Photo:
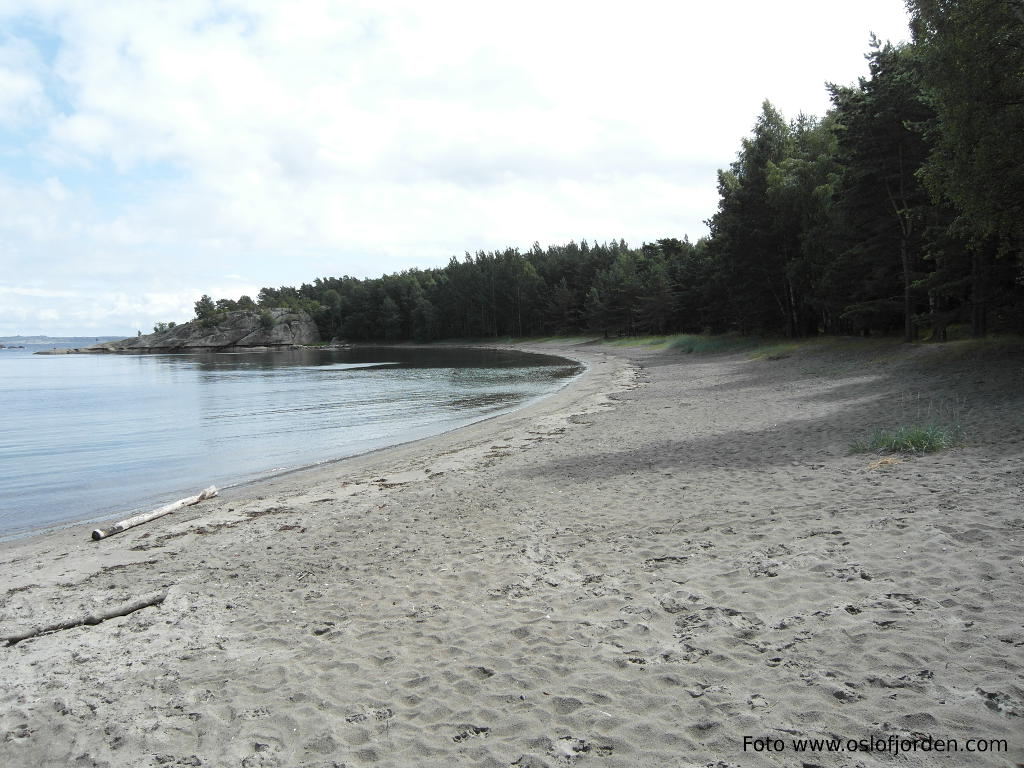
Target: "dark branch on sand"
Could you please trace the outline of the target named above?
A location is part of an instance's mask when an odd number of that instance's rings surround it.
[[[134,600],[116,607],[85,616],[31,629],[21,633],[0,637],[0,641],[10,646],[27,639],[84,625],[96,625],[110,619],[125,616],[144,608],[161,604],[167,597],[168,589],[141,596]]]

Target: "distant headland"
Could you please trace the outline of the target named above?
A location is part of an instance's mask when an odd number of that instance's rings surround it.
[[[15,335],[13,336],[0,336],[0,348],[23,348],[28,345],[51,344],[63,344],[76,343],[80,344],[99,343],[115,340],[121,337],[108,335],[94,336],[67,336],[53,337],[45,335]]]
[[[176,325],[148,334],[128,338],[99,341],[88,346],[42,350],[35,354],[136,354],[190,351],[197,352],[232,351],[242,349],[279,349],[320,343],[320,334],[312,317],[306,311],[283,308],[230,311]]]

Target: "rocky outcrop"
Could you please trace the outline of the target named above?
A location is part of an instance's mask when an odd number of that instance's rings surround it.
[[[260,310],[243,310],[224,313],[211,320],[195,320],[172,328],[167,331],[98,344],[70,352],[99,353],[136,353],[224,351],[258,348],[279,348],[318,343],[321,339],[316,325],[309,313],[280,308]]]

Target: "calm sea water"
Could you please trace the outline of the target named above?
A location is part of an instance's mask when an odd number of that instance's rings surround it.
[[[0,538],[74,521],[98,519],[153,507],[192,494],[209,485],[225,487],[284,471],[439,433],[511,409],[557,388],[580,370],[576,364],[556,357],[490,350],[397,348],[386,347],[349,350],[301,350],[267,353],[123,356],[105,355],[34,356],[38,345],[22,350],[0,349]]]

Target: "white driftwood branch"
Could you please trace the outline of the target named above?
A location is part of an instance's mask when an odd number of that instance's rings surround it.
[[[193,505],[218,494],[216,487],[210,486],[197,495],[186,498],[164,506],[150,512],[140,514],[118,522],[108,528],[93,530],[92,535],[93,540],[99,540],[160,517],[185,506]]]
[[[164,589],[141,596],[127,603],[91,614],[72,619],[43,626],[39,626],[17,634],[0,637],[0,642],[4,642],[8,646],[14,645],[23,640],[58,631],[85,625],[95,625],[112,618],[124,616],[147,607],[158,605],[164,601],[168,594],[169,589]]]

